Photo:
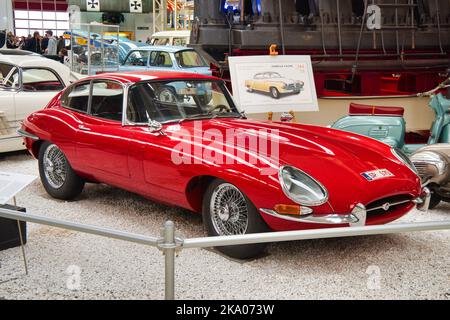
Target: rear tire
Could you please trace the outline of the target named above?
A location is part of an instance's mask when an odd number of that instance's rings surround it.
[[[57,199],[66,200],[71,200],[77,197],[82,191],[86,182],[74,172],[63,152],[54,144],[45,141],[40,147],[39,156],[39,170],[41,181],[48,194]]]
[[[221,236],[267,232],[268,228],[257,209],[249,199],[235,186],[223,180],[217,179],[211,183],[207,189],[203,199],[203,208],[202,212],[204,225],[209,236]],[[265,244],[252,244],[246,245],[216,247],[217,250],[232,258],[241,259],[248,259],[256,257],[263,253],[267,245]]]

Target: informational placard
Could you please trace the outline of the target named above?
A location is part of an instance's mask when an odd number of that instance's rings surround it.
[[[34,176],[12,173],[4,172],[0,172],[0,205],[4,205],[11,199],[17,195],[17,194],[29,185],[38,177]]]
[[[240,107],[247,113],[283,112],[296,111],[302,112],[319,110],[311,60],[310,56],[294,55],[262,56],[229,57],[229,62],[233,93],[234,98]]]

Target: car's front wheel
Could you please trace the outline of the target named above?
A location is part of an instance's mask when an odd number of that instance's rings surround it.
[[[71,200],[78,196],[82,191],[86,182],[74,172],[63,152],[54,144],[45,141],[40,148],[39,157],[39,170],[42,183],[45,189],[52,197],[63,200]]]
[[[217,179],[210,184],[204,196],[203,205],[203,218],[204,224],[209,236],[225,236],[267,232],[268,228],[257,209],[249,199],[235,186],[223,180]],[[239,259],[249,259],[259,255],[265,250],[266,244],[252,244],[248,245],[226,246],[215,248],[219,251],[231,257]]]
[[[270,90],[270,91],[272,98],[277,99],[281,98],[280,97],[280,93],[279,90],[275,87],[271,87]]]

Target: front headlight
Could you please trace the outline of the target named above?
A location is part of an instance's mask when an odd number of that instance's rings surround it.
[[[324,186],[304,172],[291,166],[280,167],[279,176],[280,183],[286,196],[298,204],[305,206],[320,206],[328,200],[328,193]]]
[[[416,168],[408,156],[401,150],[397,148],[392,148],[391,151],[394,156],[400,161],[404,164],[410,169],[417,175],[419,176],[419,174]]]
[[[411,156],[411,161],[419,167],[423,165],[433,165],[437,170],[439,175],[443,175],[444,174],[446,170],[447,164],[446,160],[438,153],[431,151],[423,151],[415,154]]]

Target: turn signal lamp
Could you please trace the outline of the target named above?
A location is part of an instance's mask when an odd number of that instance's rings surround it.
[[[302,216],[311,214],[313,211],[311,208],[299,206],[300,205],[294,205],[278,204],[274,206],[274,210],[279,214],[283,215]]]

